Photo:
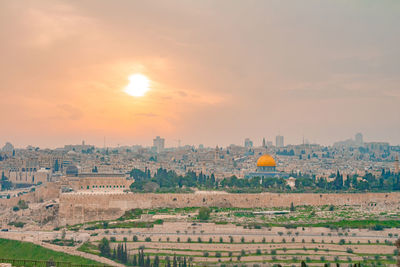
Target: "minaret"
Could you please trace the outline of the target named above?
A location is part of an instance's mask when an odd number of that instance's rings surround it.
[[[216,163],[219,158],[219,149],[217,144],[215,151],[215,155],[214,160]]]
[[[395,174],[399,174],[399,160],[398,153],[395,158],[395,160],[394,164],[395,170],[394,169],[395,173]]]
[[[262,143],[262,147],[265,148],[266,147],[266,143],[265,138],[263,138]]]

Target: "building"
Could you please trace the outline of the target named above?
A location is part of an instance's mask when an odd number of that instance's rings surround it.
[[[158,136],[154,139],[153,140],[153,147],[156,151],[158,153],[162,152],[164,149],[165,144],[165,140],[164,138],[160,138],[160,136]]]
[[[276,136],[276,147],[280,148],[283,147],[284,147],[284,137],[280,135]]]
[[[2,151],[5,152],[13,152],[14,148],[14,146],[9,142],[8,142],[3,146]]]
[[[270,178],[272,177],[277,178],[287,178],[290,176],[284,172],[280,172],[276,170],[276,163],[274,158],[268,154],[263,154],[257,161],[257,167],[256,172],[249,173],[244,177],[249,178],[253,177]]]
[[[363,137],[362,133],[357,133],[355,136],[355,144],[358,146],[362,146],[363,144]]]
[[[244,142],[244,146],[247,148],[252,148],[253,146],[253,142],[248,138],[246,138]]]

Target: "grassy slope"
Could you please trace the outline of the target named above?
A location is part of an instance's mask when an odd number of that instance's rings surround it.
[[[51,250],[32,243],[5,239],[0,238],[0,258],[9,259],[18,259],[41,260],[48,260],[51,258],[55,261],[59,261],[70,262],[76,264],[89,264],[98,265],[102,264],[92,260],[77,256],[71,255],[64,253]]]

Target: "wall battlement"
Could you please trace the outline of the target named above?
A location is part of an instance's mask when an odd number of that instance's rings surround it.
[[[207,193],[189,194],[179,194],[127,193],[116,192],[114,193],[94,193],[87,192],[83,193],[65,193],[60,195],[59,225],[84,223],[84,222],[115,219],[123,215],[125,211],[137,208],[147,209],[154,208],[169,208],[200,207],[204,206],[249,208],[258,207],[289,207],[292,202],[295,206],[302,205],[311,205],[315,206],[328,205],[352,205],[365,206],[390,207],[395,210],[400,208],[400,193],[367,193],[345,194],[315,194],[311,193],[297,194],[284,194],[272,193],[250,194],[211,194]]]

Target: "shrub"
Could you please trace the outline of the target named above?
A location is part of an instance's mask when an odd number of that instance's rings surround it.
[[[211,211],[209,208],[206,207],[202,207],[199,209],[198,218],[203,221],[207,221],[209,219]]]
[[[215,255],[218,259],[219,258],[221,257],[221,253],[220,252],[216,252]]]
[[[20,210],[18,206],[15,206],[11,209],[15,212],[16,212]]]
[[[188,244],[189,243],[191,243],[191,238],[189,236],[187,239]]]
[[[243,237],[241,237],[241,243],[245,243],[245,238]]]
[[[152,241],[150,237],[146,237],[145,240],[145,242],[151,242]]]
[[[213,239],[210,237],[208,242],[211,243],[213,242]]]
[[[351,248],[347,248],[346,251],[348,253],[353,253],[353,250]]]
[[[256,252],[257,255],[261,255],[261,250],[259,249],[257,249]]]
[[[209,253],[205,251],[204,253],[203,251],[203,256],[206,257],[210,256],[209,255]]]
[[[138,237],[135,235],[134,235],[132,240],[134,241],[132,242],[137,242],[138,241]]]
[[[110,237],[110,242],[116,242],[116,237]]]

